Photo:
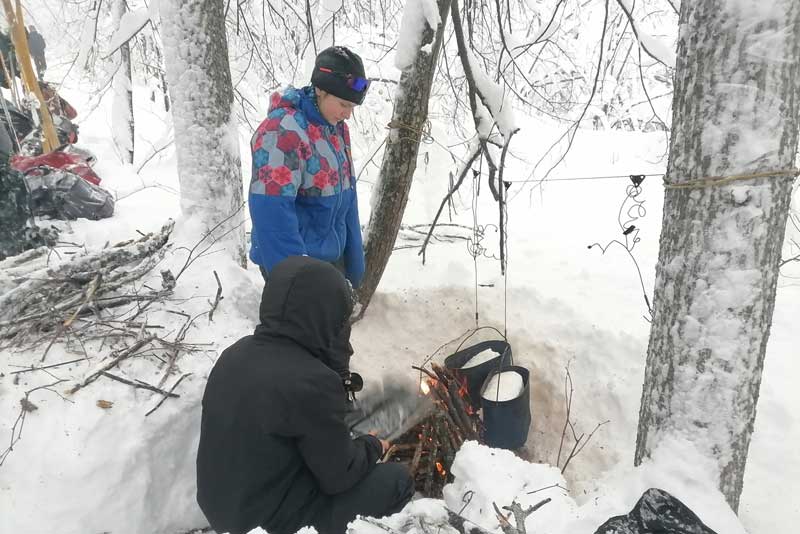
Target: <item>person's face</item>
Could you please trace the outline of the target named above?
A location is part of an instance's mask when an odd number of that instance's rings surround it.
[[[349,119],[356,105],[349,101],[342,99],[324,91],[317,89],[317,103],[320,111],[323,116],[329,123],[334,124]]]

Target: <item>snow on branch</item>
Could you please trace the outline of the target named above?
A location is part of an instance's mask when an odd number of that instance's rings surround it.
[[[143,8],[135,11],[126,12],[122,17],[118,28],[112,37],[109,46],[110,50],[103,58],[108,58],[118,51],[120,47],[135,37],[151,20],[151,15],[148,9]]]
[[[421,46],[426,25],[435,30],[441,22],[439,11],[436,0],[408,0],[402,16],[396,53],[395,64],[400,71],[404,70],[412,65]]]
[[[616,0],[626,15],[631,25],[631,27],[642,49],[651,57],[656,61],[669,68],[674,69],[676,62],[676,55],[668,46],[648,33],[643,31],[637,24],[633,16],[633,7],[630,3],[630,0]]]
[[[451,12],[458,50],[468,87],[470,106],[472,111],[476,129],[483,145],[488,138],[495,122],[506,140],[512,133],[516,129],[511,112],[511,107],[505,100],[502,88],[491,80],[486,73],[481,70],[476,60],[467,46],[465,38],[457,0],[453,0]],[[487,158],[491,159],[487,149],[485,150]],[[480,103],[476,100],[480,98]]]
[[[465,47],[465,60],[469,62],[471,71],[477,94],[493,120],[497,125],[505,140],[517,129],[513,116],[512,108],[502,88],[496,83],[480,68],[479,63],[469,49]],[[489,131],[484,127],[479,133],[484,137],[488,137]]]

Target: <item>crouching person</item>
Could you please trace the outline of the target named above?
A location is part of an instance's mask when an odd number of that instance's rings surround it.
[[[352,439],[344,419],[347,397],[343,383],[351,354],[349,317],[354,303],[349,285],[334,265],[308,257],[289,257],[275,266],[262,296],[259,325],[252,336],[244,337],[223,352],[209,376],[202,403],[202,425],[197,460],[197,501],[216,533],[241,534],[259,526],[271,534],[291,534],[307,524],[316,528],[320,534],[344,534],[347,524],[358,515],[380,517],[399,511],[413,496],[413,481],[404,465],[376,463],[389,444],[371,435]]]

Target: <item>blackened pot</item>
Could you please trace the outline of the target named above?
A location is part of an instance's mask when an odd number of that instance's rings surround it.
[[[510,364],[512,360],[511,346],[504,340],[488,340],[462,349],[444,359],[445,367],[453,372],[459,377],[466,380],[470,401],[476,410],[481,407],[481,389],[487,377],[492,370]],[[470,359],[486,349],[490,349],[497,353],[496,357],[473,367],[462,368]]]

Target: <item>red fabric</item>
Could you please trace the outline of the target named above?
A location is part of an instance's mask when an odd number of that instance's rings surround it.
[[[284,152],[290,152],[295,150],[299,147],[300,139],[299,134],[294,131],[289,130],[284,133],[278,137],[277,144],[278,149]]]
[[[292,179],[292,174],[288,167],[284,166],[280,166],[272,170],[271,175],[272,180],[282,186],[291,183]]]
[[[85,180],[95,185],[100,185],[101,179],[85,161],[80,156],[59,151],[55,151],[49,153],[31,157],[16,155],[10,159],[10,163],[13,168],[23,173],[42,166],[65,170],[79,176]]]

